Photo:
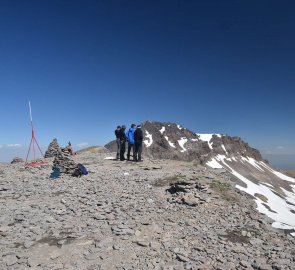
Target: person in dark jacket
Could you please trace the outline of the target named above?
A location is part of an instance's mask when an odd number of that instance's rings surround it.
[[[119,159],[120,157],[120,136],[121,126],[117,126],[117,130],[116,128],[115,132],[117,147],[117,152],[116,159]]]
[[[141,161],[142,150],[143,134],[142,130],[140,125],[138,125],[134,133],[135,149],[135,160],[137,161]]]
[[[121,161],[125,160],[124,153],[125,155],[126,145],[127,138],[125,133],[126,127],[125,125],[122,125],[119,135],[120,141],[120,159]]]
[[[126,132],[127,139],[128,141],[128,145],[127,160],[130,160],[130,154],[132,148],[133,154],[133,160],[135,160],[135,155],[134,138],[134,134],[136,126],[135,124],[132,124],[130,129]]]

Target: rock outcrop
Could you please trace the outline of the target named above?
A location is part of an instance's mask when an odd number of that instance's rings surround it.
[[[172,123],[165,123],[148,121],[142,124],[142,129],[144,134],[143,149],[143,158],[178,160],[183,161],[193,161],[195,165],[203,165],[207,167],[228,172],[236,184],[237,188],[249,194],[256,203],[259,211],[274,219],[274,227],[293,230],[295,227],[295,179],[284,174],[271,167],[262,157],[259,151],[251,147],[239,137],[233,137],[221,134],[201,134],[195,133],[179,125]],[[194,195],[184,193],[182,197],[177,201],[187,200],[196,201]],[[111,150],[115,150],[114,141],[105,146]]]
[[[17,163],[21,163],[25,161],[21,158],[17,157],[16,157],[12,159],[14,160],[11,161],[11,164]]]
[[[169,159],[185,161],[194,161],[203,164],[218,154],[232,156],[238,155],[251,157],[257,160],[263,160],[259,151],[251,147],[239,137],[232,137],[227,135],[217,134],[197,134],[175,123],[170,123],[151,121],[147,121],[142,124],[142,128],[144,136],[144,141],[143,146],[144,156],[157,159]],[[116,142],[113,141],[104,146],[112,152],[116,152]]]

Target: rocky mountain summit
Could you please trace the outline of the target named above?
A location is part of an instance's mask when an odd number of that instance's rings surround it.
[[[48,160],[48,164],[37,167],[24,167],[24,163],[0,164],[0,270],[25,269],[44,270],[55,269],[104,270],[108,269],[125,270],[130,269],[183,270],[295,270],[295,196],[295,179],[276,170],[264,161],[259,152],[237,137],[218,134],[196,134],[179,125],[171,123],[147,122],[143,124],[144,142],[143,162],[116,161],[112,142],[104,147],[91,147],[72,156],[71,147],[60,148],[54,158]],[[88,170],[88,175],[79,178],[70,176],[78,162],[84,164]],[[61,177],[53,180],[49,178],[53,165],[58,165],[62,171]]]
[[[252,148],[238,137],[231,137],[227,135],[215,134],[197,134],[175,123],[168,123],[147,121],[142,124],[142,128],[145,139],[143,144],[145,155],[151,158],[160,159],[169,159],[185,161],[193,161],[204,164],[213,157],[219,154],[224,155],[225,153],[229,156],[234,156],[238,154],[242,156],[248,156],[260,161],[262,158],[258,150]],[[115,141],[113,141],[104,146],[111,151],[116,151],[116,145]]]
[[[216,169],[226,170],[232,177],[236,184],[237,188],[249,194],[257,204],[257,209],[274,220],[273,226],[284,229],[290,229],[295,235],[295,179],[280,172],[271,167],[267,162],[263,160],[259,151],[251,147],[239,137],[233,137],[221,134],[200,134],[192,132],[186,128],[174,123],[167,123],[146,121],[142,124],[142,128],[144,135],[144,155],[150,158],[157,159],[169,159],[185,161],[192,161],[197,164]],[[112,151],[115,151],[115,141],[108,143],[105,147]]]
[[[271,226],[273,221],[256,210],[257,205],[248,194],[236,188],[236,183],[232,181],[232,176],[226,169],[215,169],[192,162],[145,158],[143,163],[113,161],[108,158],[116,153],[93,153],[85,151],[75,157],[88,168],[89,174],[80,178],[72,177],[68,174],[62,174],[61,178],[54,180],[49,179],[52,164],[37,167],[25,168],[22,163],[8,164],[0,164],[0,262],[0,269],[80,269],[84,270],[107,269],[169,269],[179,270],[183,269],[216,270],[246,269],[267,270],[276,269],[293,270],[295,263],[295,238],[285,231],[276,229]]]

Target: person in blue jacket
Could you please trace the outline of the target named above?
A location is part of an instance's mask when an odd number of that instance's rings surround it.
[[[128,141],[128,145],[127,160],[130,160],[130,154],[132,148],[133,154],[133,160],[135,160],[135,148],[134,133],[136,129],[136,125],[134,124],[132,124],[131,127],[126,133],[127,141]]]

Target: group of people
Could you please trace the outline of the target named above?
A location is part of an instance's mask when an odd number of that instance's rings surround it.
[[[143,133],[140,125],[138,125],[132,124],[130,128],[126,131],[126,125],[118,126],[117,125],[117,129],[115,131],[117,146],[117,156],[116,158],[121,160],[121,161],[125,160],[126,142],[128,143],[127,158],[127,160],[130,160],[131,152],[132,149],[132,153],[133,161],[141,161],[142,159],[142,151]]]

